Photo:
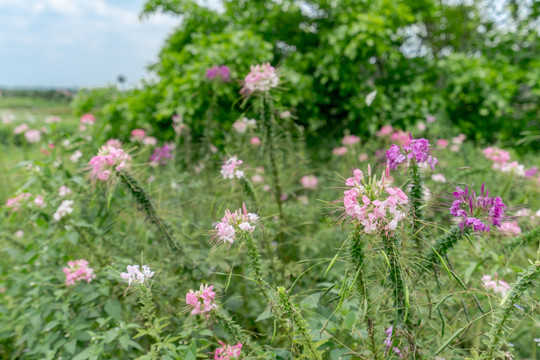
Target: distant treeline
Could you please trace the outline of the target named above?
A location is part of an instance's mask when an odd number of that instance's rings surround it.
[[[0,97],[21,97],[42,98],[52,100],[58,100],[63,101],[70,102],[78,90],[74,88],[10,88],[0,88]]]

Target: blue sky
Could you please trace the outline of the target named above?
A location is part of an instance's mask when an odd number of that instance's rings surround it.
[[[147,74],[145,67],[156,60],[160,47],[167,36],[181,20],[163,15],[155,15],[141,22],[138,16],[144,0],[0,0],[0,86],[95,86],[114,82],[119,74],[125,75],[131,85]]]

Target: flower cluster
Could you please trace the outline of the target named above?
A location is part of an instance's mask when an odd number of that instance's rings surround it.
[[[230,78],[230,72],[229,68],[225,65],[220,65],[222,66],[214,66],[208,69],[206,73],[206,77],[209,79],[219,79],[223,81],[228,82]]]
[[[67,264],[68,266],[62,269],[66,277],[65,282],[65,286],[70,286],[75,285],[75,283],[79,281],[84,280],[88,283],[95,278],[94,270],[89,267],[89,262],[83,259],[69,261]]]
[[[418,163],[428,163],[433,171],[438,161],[436,158],[429,155],[429,141],[423,138],[417,139],[413,139],[409,133],[410,141],[408,145],[402,145],[405,155],[402,154],[399,146],[393,144],[386,153],[387,162],[391,169],[396,169],[398,165],[408,159],[410,160],[414,159]]]
[[[21,134],[25,132],[29,129],[29,126],[27,124],[23,123],[14,128],[14,134],[16,135]]]
[[[73,210],[72,206],[74,202],[73,200],[63,200],[60,205],[57,209],[53,216],[54,221],[58,222],[59,221],[64,217],[69,214],[70,214],[74,211]]]
[[[360,137],[353,135],[345,135],[342,140],[342,144],[346,146],[353,145],[360,142]]]
[[[318,184],[318,180],[316,176],[312,175],[305,175],[307,176],[303,176],[300,181],[301,185],[306,189],[308,189],[312,190],[317,188]]]
[[[216,308],[217,308],[217,304],[213,303],[215,297],[215,293],[213,290],[213,285],[211,286],[201,284],[200,289],[197,291],[190,290],[186,295],[186,303],[194,308],[191,312],[192,315],[202,314],[207,313]]]
[[[494,147],[488,147],[482,151],[485,157],[493,162],[492,167],[503,172],[512,172],[517,175],[529,178],[535,178],[538,172],[538,168],[534,166],[526,170],[524,165],[516,161],[510,161],[510,154],[508,151]],[[540,182],[540,177],[538,177],[538,181]]]
[[[26,139],[29,143],[35,143],[40,141],[41,139],[41,134],[39,130],[31,129],[29,130],[27,130],[24,135]]]
[[[248,129],[254,129],[257,127],[256,120],[254,119],[249,119],[246,117],[241,118],[243,119],[238,119],[232,126],[235,131],[241,134],[245,133]]]
[[[332,153],[333,155],[338,156],[342,156],[347,153],[348,149],[344,146],[341,147],[339,147],[333,148]]]
[[[155,148],[153,153],[149,158],[151,167],[152,166],[165,165],[167,162],[167,160],[173,158],[172,150],[171,146],[170,146],[166,144],[161,147]]]
[[[135,129],[130,132],[131,136],[130,141],[135,142],[141,142],[145,139],[146,135],[146,131],[143,129]]]
[[[395,230],[399,222],[404,219],[405,214],[402,210],[404,205],[408,203],[408,198],[401,189],[389,186],[392,180],[388,175],[389,171],[388,166],[382,176],[381,180],[377,181],[376,176],[371,177],[371,169],[368,164],[368,177],[364,178],[362,171],[358,169],[353,170],[354,176],[346,180],[346,185],[352,187],[345,191],[344,201],[345,213],[352,218],[352,221],[357,221],[363,225],[365,233],[369,234],[377,230],[384,230],[388,231]]]
[[[154,276],[154,272],[150,270],[150,267],[146,265],[142,265],[142,272],[139,265],[127,265],[127,271],[120,274],[121,278],[128,282],[128,286],[131,286],[133,282],[143,284],[145,281]]]
[[[393,326],[391,326],[384,332],[387,334],[387,338],[384,340],[384,344],[386,347],[388,353],[392,346],[392,342]],[[404,355],[401,350],[397,347],[393,347],[392,349],[395,354],[399,356],[400,359],[404,358]],[[404,349],[407,350],[407,349],[408,348]]]
[[[476,232],[489,232],[491,225],[498,227],[501,226],[502,219],[506,206],[500,197],[489,197],[489,190],[486,190],[482,183],[481,192],[478,197],[474,191],[469,191],[468,186],[464,190],[459,187],[453,192],[454,200],[450,209],[451,215],[463,218],[459,225],[461,228],[470,227]]]
[[[277,75],[275,68],[268,63],[263,63],[265,64],[251,66],[251,70],[249,74],[245,77],[244,85],[240,93],[244,95],[249,95],[255,92],[267,92],[273,88],[277,87],[279,83],[279,78]]]
[[[85,113],[87,114],[83,114],[80,119],[80,123],[83,124],[93,125],[95,123],[96,119],[94,115],[89,113]]]
[[[68,187],[64,185],[62,185],[58,190],[58,194],[60,197],[64,197],[71,194],[72,192],[72,190]]]
[[[131,157],[122,149],[121,149],[118,143],[109,140],[106,144],[101,147],[96,156],[92,157],[89,163],[92,168],[91,176],[92,180],[97,179],[101,181],[107,181],[110,177],[113,171],[121,171],[130,165]]]
[[[26,201],[27,199],[31,197],[31,193],[22,193],[20,194],[7,200],[6,203],[6,207],[11,209],[13,211],[17,211],[20,209],[21,203]]]
[[[232,244],[234,241],[237,231],[250,233],[254,231],[256,222],[259,220],[259,216],[253,213],[248,213],[245,204],[243,204],[243,208],[232,212],[230,210],[226,210],[224,216],[221,221],[216,225],[217,233],[216,237],[223,242],[228,242]]]
[[[244,171],[237,169],[242,163],[243,165],[243,161],[238,159],[236,156],[234,156],[230,158],[222,165],[220,172],[224,179],[234,179],[235,177],[239,179],[244,177]]]
[[[494,292],[499,294],[504,297],[510,289],[510,287],[507,282],[497,279],[496,275],[494,280],[490,275],[484,275],[482,278],[483,287],[487,289],[492,289]]]
[[[229,345],[219,341],[219,342],[222,346],[222,347],[215,350],[214,359],[215,360],[223,360],[238,359],[241,354],[242,344],[240,343],[235,344],[237,345]]]

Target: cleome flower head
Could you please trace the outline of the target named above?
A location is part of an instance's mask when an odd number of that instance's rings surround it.
[[[230,158],[222,165],[220,172],[224,179],[234,179],[235,177],[239,179],[244,177],[244,172],[245,171],[237,169],[243,164],[243,161],[239,159],[235,156],[234,156]]]
[[[114,171],[119,172],[130,166],[131,158],[116,142],[110,141],[99,149],[98,154],[89,161],[89,165],[91,166],[91,177],[94,182],[97,179],[101,181],[107,181],[111,176]]]
[[[213,290],[213,285],[209,286],[201,283],[199,291],[190,290],[186,295],[186,303],[194,308],[191,312],[192,315],[202,314],[206,314],[207,318],[209,312],[214,309],[217,308],[217,304],[213,303],[216,294]]]
[[[409,143],[401,148],[397,145],[393,144],[386,153],[387,162],[391,169],[396,169],[398,165],[408,159],[412,161],[413,159],[417,163],[427,163],[433,171],[438,161],[436,158],[429,155],[429,141],[423,138],[417,139],[413,139],[411,134],[409,132]],[[405,154],[401,153],[402,148]]]
[[[369,234],[375,231],[391,231],[396,229],[400,221],[404,220],[405,214],[403,206],[408,203],[408,197],[404,194],[402,190],[396,187],[389,187],[392,180],[389,176],[389,170],[388,165],[379,182],[375,176],[371,177],[371,169],[368,164],[368,176],[366,179],[361,170],[357,169],[353,170],[354,176],[346,180],[346,185],[351,188],[344,192],[344,200],[345,214],[350,217],[350,221],[361,224],[365,233]]]
[[[477,196],[474,191],[469,191],[468,186],[464,190],[457,186],[453,194],[454,200],[450,209],[451,215],[463,218],[459,225],[462,229],[466,227],[470,227],[476,232],[489,232],[492,225],[500,228],[506,206],[500,197],[489,197],[489,190],[485,189],[485,184],[483,183],[481,189],[481,193]]]
[[[75,285],[75,283],[79,281],[84,280],[88,283],[95,278],[94,270],[89,267],[89,262],[83,259],[75,260],[68,261],[68,266],[62,269],[66,277],[65,282],[65,286],[70,286]]]
[[[149,279],[154,276],[154,272],[150,270],[150,267],[146,265],[142,265],[142,272],[139,265],[127,265],[127,271],[120,274],[121,278],[128,282],[128,287],[135,283],[143,284]]]
[[[216,225],[217,233],[215,237],[221,241],[226,242],[233,243],[237,234],[244,232],[251,233],[255,230],[255,226],[259,220],[259,216],[253,213],[248,213],[244,203],[243,207],[233,212],[226,210],[225,215],[220,222]]]
[[[214,66],[208,69],[206,73],[206,77],[211,80],[215,79],[220,80],[226,82],[228,82],[230,78],[230,70],[226,65],[222,65],[220,66]]]
[[[492,289],[494,292],[499,294],[504,297],[508,292],[511,288],[508,283],[502,280],[499,280],[495,274],[495,279],[494,279],[489,275],[485,275],[481,278],[483,287],[487,289]]]
[[[237,343],[236,345],[228,345],[220,341],[218,342],[223,346],[221,347],[216,349],[214,355],[214,360],[226,360],[237,359],[240,357],[241,353],[242,345],[241,343]]]
[[[268,63],[257,65],[252,65],[250,72],[244,79],[244,85],[240,92],[243,95],[249,95],[255,92],[260,92],[262,93],[267,92],[273,88],[277,87],[279,83],[279,78],[277,74],[276,69]]]
[[[155,148],[152,154],[149,159],[150,161],[150,165],[152,166],[165,165],[167,162],[167,160],[173,158],[172,149],[168,144],[166,144],[161,147],[159,147]]]

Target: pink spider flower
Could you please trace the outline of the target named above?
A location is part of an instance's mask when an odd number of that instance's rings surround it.
[[[244,177],[244,171],[238,169],[243,163],[243,161],[238,159],[236,156],[234,156],[230,158],[222,165],[220,172],[224,179],[234,179],[235,177],[239,179]]]
[[[500,229],[502,233],[503,234],[509,236],[516,236],[522,233],[520,226],[519,226],[517,221],[505,221],[507,222],[502,222],[501,225]]]
[[[300,180],[301,185],[306,189],[308,189],[313,190],[317,188],[318,184],[318,180],[316,176],[312,175],[305,175],[307,176],[303,176]]]
[[[196,291],[190,290],[186,295],[186,303],[194,308],[191,312],[192,315],[202,314],[206,314],[207,318],[209,316],[209,312],[217,308],[217,304],[214,303],[214,299],[216,294],[213,290],[213,285],[209,286],[204,284],[200,284],[200,289]]]
[[[28,198],[32,197],[30,193],[22,193],[20,194],[7,200],[6,203],[6,207],[11,209],[11,211],[18,211],[23,202],[25,202]]]
[[[83,259],[68,261],[68,266],[62,269],[66,277],[65,282],[65,286],[70,286],[75,285],[75,283],[79,281],[84,280],[88,283],[95,278],[94,270],[89,267],[89,262]]]
[[[498,279],[497,275],[496,274],[494,279],[489,275],[484,275],[482,278],[482,284],[484,288],[493,290],[494,292],[499,294],[504,297],[508,292],[511,288],[507,282]]]
[[[146,131],[142,129],[135,129],[131,131],[131,136],[130,141],[135,142],[141,142],[145,139],[146,135]]]
[[[216,349],[215,352],[214,356],[214,360],[226,360],[237,359],[240,357],[241,353],[242,345],[241,343],[237,343],[236,345],[229,345],[219,341],[219,343],[223,346],[221,347]]]
[[[345,135],[342,140],[342,144],[346,146],[353,145],[359,143],[361,139],[360,138],[360,137],[353,135]]]
[[[245,77],[244,81],[244,85],[240,92],[243,95],[250,95],[253,93],[258,92],[265,93],[278,86],[279,82],[279,78],[277,74],[276,69],[268,63],[263,64],[251,66],[250,73]]]
[[[231,212],[230,210],[226,210],[223,218],[216,226],[217,233],[215,237],[221,241],[226,242],[233,243],[237,234],[250,233],[254,231],[259,219],[259,216],[253,213],[248,212],[244,203],[241,209]]]
[[[399,224],[405,217],[404,205],[408,204],[408,198],[402,190],[396,187],[389,187],[393,180],[389,175],[388,165],[378,181],[376,176],[371,177],[371,168],[368,164],[368,177],[365,177],[361,170],[357,169],[353,171],[354,176],[346,180],[346,185],[351,188],[344,192],[344,206],[346,216],[350,217],[350,221],[361,225],[365,233],[369,234],[376,231],[384,231],[389,232],[395,230]]]
[[[26,139],[29,143],[35,143],[40,141],[41,139],[41,133],[39,130],[31,129],[29,130],[27,130],[24,135]]]
[[[94,115],[89,113],[85,113],[87,114],[83,114],[80,119],[80,123],[83,124],[93,125],[95,123],[96,119]]]
[[[377,135],[378,137],[387,136],[392,134],[394,130],[392,126],[390,125],[385,125],[381,127],[381,128],[377,133]]]
[[[408,145],[410,141],[410,138],[409,133],[401,130],[398,130],[391,134],[391,138],[390,136],[391,141],[397,143],[401,145]]]
[[[94,182],[97,179],[101,181],[107,181],[113,173],[121,171],[129,167],[132,158],[122,149],[108,142],[108,143],[102,146],[98,152],[98,155],[94,156],[89,162],[91,169],[91,177]]]
[[[347,153],[347,148],[343,146],[344,147],[339,147],[335,148],[332,150],[332,154],[336,156],[341,156]]]

